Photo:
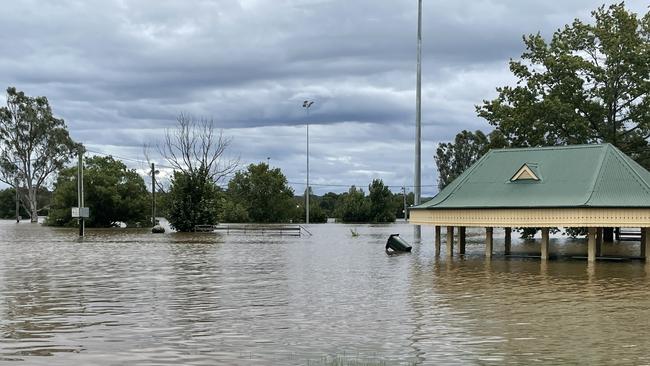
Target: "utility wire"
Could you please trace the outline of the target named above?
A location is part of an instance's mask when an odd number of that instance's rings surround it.
[[[92,153],[104,156],[111,156],[122,160],[134,162],[148,165],[150,163],[148,161],[132,158],[125,157],[117,155],[90,149],[86,149],[86,151]],[[314,183],[310,183],[309,186],[326,187],[339,187],[348,188],[352,186],[360,187],[364,187],[365,184],[361,185],[353,184],[336,184]],[[385,185],[386,187],[391,188],[414,188],[416,185]],[[287,183],[293,185],[306,186],[307,184],[303,182],[288,181]],[[156,164],[156,167],[164,168],[169,169],[175,169],[174,167],[166,165],[160,164]],[[228,183],[218,183],[217,185],[222,187],[226,187]],[[420,185],[420,187],[435,187],[438,185]],[[230,174],[226,176],[234,176],[234,174]]]

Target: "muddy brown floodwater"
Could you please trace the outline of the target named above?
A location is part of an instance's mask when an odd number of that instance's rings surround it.
[[[466,258],[434,257],[433,228],[423,228],[423,241],[414,244],[412,227],[406,224],[377,226],[328,224],[308,226],[313,237],[275,237],[211,234],[151,234],[146,230],[88,230],[88,237],[79,241],[74,230],[0,221],[0,363],[39,365],[280,365],[327,364],[335,360],[365,360],[387,365],[438,364],[650,364],[650,269],[641,261],[598,262],[594,265],[567,257],[587,251],[585,241],[554,238],[550,250],[563,256],[545,263],[532,258],[504,258],[501,232],[495,232],[495,258],[485,260],[480,235],[469,235]],[[413,253],[388,256],[383,249],[389,233],[398,233],[413,245]],[[638,242],[607,245],[604,252],[620,255],[638,255]],[[522,254],[539,252],[539,242],[514,240],[513,251]],[[350,228],[358,230],[359,237],[351,236]]]

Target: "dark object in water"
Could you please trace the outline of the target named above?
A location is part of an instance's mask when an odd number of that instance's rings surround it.
[[[388,239],[386,245],[386,250],[391,249],[396,252],[410,252],[412,248],[408,243],[401,238],[400,239],[399,234],[391,234]]]
[[[165,233],[165,231],[164,227],[160,226],[161,225],[157,225],[152,228],[152,233]]]

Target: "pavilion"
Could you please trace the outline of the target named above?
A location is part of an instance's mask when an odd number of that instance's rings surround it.
[[[541,259],[549,259],[549,229],[555,227],[588,227],[588,261],[595,261],[600,254],[600,246],[603,240],[603,228],[620,227],[642,228],[640,256],[650,262],[650,173],[611,144],[578,145],[532,148],[492,149],[428,202],[410,209],[410,224],[435,225],[435,237],[436,253],[440,253],[440,227],[447,226],[447,256],[453,256],[454,227],[458,227],[459,239],[459,254],[465,254],[465,227],[486,227],[486,257],[491,257],[493,250],[493,227],[505,227],[505,255],[510,254],[512,227],[525,227],[542,228]]]

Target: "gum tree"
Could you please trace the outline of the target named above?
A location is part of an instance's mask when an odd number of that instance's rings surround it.
[[[49,181],[82,147],[71,139],[63,119],[54,117],[48,101],[46,97],[30,97],[10,86],[7,90],[7,102],[5,107],[0,108],[0,180],[19,191],[21,203],[29,215],[32,222],[37,222],[39,210],[38,193]]]

